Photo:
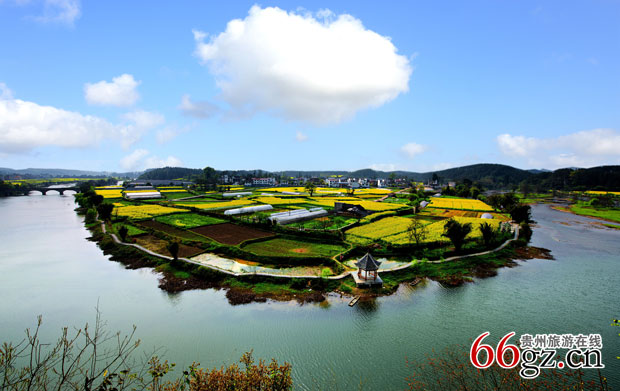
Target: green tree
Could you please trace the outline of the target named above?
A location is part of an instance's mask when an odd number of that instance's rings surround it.
[[[527,180],[525,180],[521,182],[520,187],[520,191],[523,195],[523,198],[528,198],[528,196],[531,192],[531,187]]]
[[[175,261],[178,259],[179,247],[179,243],[176,241],[169,241],[167,245],[167,249]]]
[[[114,208],[114,205],[109,203],[102,203],[97,207],[97,211],[99,214],[100,219],[104,220],[105,221],[110,220],[112,212]]]
[[[410,194],[409,197],[409,205],[413,208],[413,212],[414,214],[417,213],[419,205],[420,205],[421,201],[417,194]]]
[[[316,186],[311,181],[307,181],[305,186],[304,189],[310,196],[312,196],[316,189]]]
[[[425,224],[421,220],[414,218],[407,229],[407,234],[409,241],[410,245],[415,241],[417,247],[425,240],[428,235],[428,230]]]
[[[96,207],[100,205],[104,201],[104,197],[101,195],[95,194],[91,194],[93,195],[89,196],[89,200],[91,204],[92,205]]]
[[[488,248],[495,240],[497,236],[497,232],[493,227],[492,225],[487,222],[483,222],[485,223],[480,224],[479,228],[480,234],[481,232],[483,242],[486,248],[487,247]]]
[[[120,237],[123,242],[126,242],[127,237],[128,233],[128,228],[124,225],[120,227],[118,231]]]
[[[91,224],[95,222],[97,213],[95,209],[91,208],[88,208],[85,217],[85,223],[87,224]]]
[[[459,252],[464,244],[466,236],[472,231],[472,227],[471,223],[466,223],[462,224],[452,218],[445,222],[444,229],[444,233],[441,235],[447,237],[451,241],[454,246],[456,251]]]
[[[523,239],[527,242],[529,242],[533,233],[533,231],[530,226],[529,224],[525,223],[520,226],[519,235],[519,239]]]
[[[531,220],[531,206],[524,204],[518,204],[509,209],[508,211],[511,216],[512,220],[519,224],[524,223],[529,223]]]

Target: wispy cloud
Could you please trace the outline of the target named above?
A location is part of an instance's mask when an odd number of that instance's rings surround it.
[[[427,146],[420,144],[412,142],[406,144],[401,147],[401,152],[411,159],[425,152],[428,148]]]
[[[76,20],[81,17],[81,4],[80,0],[45,0],[44,5],[43,14],[33,17],[34,20],[43,23],[58,23],[73,26]]]
[[[520,135],[503,134],[498,136],[496,140],[500,151],[507,156],[523,160],[531,166],[537,167],[556,168],[571,166],[582,166],[587,167],[604,164],[620,164],[620,133],[613,129],[593,129],[568,134],[552,138],[527,137]]]
[[[219,108],[215,105],[209,102],[205,101],[192,101],[189,95],[186,94],[182,96],[181,103],[178,108],[182,113],[183,115],[192,117],[200,119],[206,119],[211,117],[219,111]]]
[[[172,167],[177,167],[182,165],[181,160],[173,156],[169,156],[166,158],[162,158],[152,155],[147,149],[136,149],[131,153],[123,157],[120,161],[120,166],[122,169],[131,171],[138,170],[142,170],[150,168],[157,168],[169,166]]]

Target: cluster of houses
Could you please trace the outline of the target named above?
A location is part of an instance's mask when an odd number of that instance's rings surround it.
[[[334,188],[343,188],[350,189],[374,187],[379,188],[391,186],[408,186],[408,181],[404,179],[381,179],[359,178],[345,178],[341,175],[325,178],[311,177],[313,178],[303,177],[290,177],[286,178],[266,177],[245,178],[241,176],[221,175],[219,179],[220,184],[234,186],[257,187],[294,186],[304,186],[309,182],[319,186]]]

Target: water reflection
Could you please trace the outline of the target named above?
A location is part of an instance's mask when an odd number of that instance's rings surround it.
[[[98,301],[111,330],[125,330],[135,323],[145,348],[164,346],[168,349],[165,358],[183,368],[196,360],[208,368],[236,362],[243,352],[253,349],[256,357],[292,362],[296,389],[355,389],[361,380],[367,389],[407,389],[405,359],[423,359],[425,353],[453,344],[466,344],[486,329],[494,336],[513,331],[520,333],[599,333],[603,335],[605,372],[612,386],[620,387],[620,360],[615,359],[620,346],[617,330],[609,325],[618,310],[616,297],[620,296],[620,258],[618,254],[620,231],[599,229],[586,224],[559,224],[552,221],[586,220],[542,207],[534,207],[533,214],[540,227],[534,230],[533,245],[551,249],[558,262],[530,260],[510,269],[500,269],[496,277],[481,279],[458,288],[444,288],[434,281],[424,281],[415,287],[401,286],[396,295],[360,302],[354,307],[347,306],[350,299],[331,294],[326,304],[300,306],[297,302],[276,303],[272,302],[230,306],[224,292],[210,289],[168,294],[158,288],[158,275],[148,269],[128,270],[109,260],[95,244],[86,240],[91,234],[84,229],[82,219],[76,215],[71,197],[35,197],[0,198],[0,298],[0,340],[22,340],[24,327],[31,326],[38,313],[44,315],[47,339],[53,341],[62,326],[79,326],[92,319],[93,307]],[[553,234],[567,242],[557,243]]]

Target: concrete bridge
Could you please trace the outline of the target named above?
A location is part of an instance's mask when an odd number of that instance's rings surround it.
[[[78,193],[80,192],[80,188],[76,186],[59,187],[49,186],[42,186],[44,187],[40,187],[30,188],[28,192],[33,191],[38,191],[42,193],[42,195],[46,195],[48,191],[55,191],[59,192],[60,195],[63,195],[65,191],[69,190]]]

